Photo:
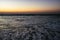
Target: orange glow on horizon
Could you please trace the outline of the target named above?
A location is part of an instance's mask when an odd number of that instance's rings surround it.
[[[24,1],[20,0],[19,1],[17,0],[0,0],[0,13],[3,12],[53,12],[54,10],[54,12],[58,10],[59,12],[60,8],[57,1],[46,1],[42,0],[44,1],[38,0],[40,1],[36,0],[37,1],[33,0],[34,1],[30,0],[29,1],[27,0],[22,0]]]
[[[23,9],[19,8],[21,9],[0,9],[0,12],[46,12],[53,11],[57,11],[59,9],[51,9],[49,8],[50,9],[45,9],[39,8],[41,9],[36,8],[32,8],[28,9],[27,8]]]

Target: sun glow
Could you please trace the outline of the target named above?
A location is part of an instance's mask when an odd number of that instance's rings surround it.
[[[0,12],[36,12],[37,10],[38,12],[42,12],[42,11],[50,11],[50,10],[56,10],[57,9],[58,11],[59,7],[57,7],[57,3],[55,3],[53,4],[53,1],[52,4],[51,3],[45,2],[44,1],[42,2],[42,1],[40,2],[40,1],[27,1],[28,0],[22,1],[20,0],[20,1],[17,1],[17,0],[16,1],[12,1],[12,0],[5,0],[5,1],[4,0],[0,0]],[[54,6],[53,6],[54,5]],[[58,8],[58,9],[57,8]]]
[[[4,2],[0,2],[0,12],[15,12],[28,11],[35,11],[39,8],[37,8],[33,6],[29,7],[31,6],[23,5],[20,4],[19,6],[18,3],[14,2],[8,2],[2,1]]]

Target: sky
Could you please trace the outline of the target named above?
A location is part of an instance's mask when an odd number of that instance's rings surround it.
[[[60,6],[59,3],[60,5],[60,0],[0,0],[0,12],[38,12],[51,11],[60,10]]]

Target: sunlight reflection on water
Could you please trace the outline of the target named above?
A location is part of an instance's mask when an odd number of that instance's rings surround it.
[[[0,39],[7,40],[59,40],[60,38],[59,39],[60,35],[59,37],[60,33],[59,35],[60,31],[60,16],[59,18],[56,16],[0,16],[0,36],[1,34]],[[1,27],[2,27],[2,28],[1,29]]]

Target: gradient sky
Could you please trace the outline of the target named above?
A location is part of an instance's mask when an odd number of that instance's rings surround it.
[[[33,11],[31,12],[38,11],[40,12],[45,11],[51,11],[54,10],[52,11],[56,10],[60,10],[59,6],[60,7],[59,3],[60,5],[60,0],[0,0],[0,12],[26,12]]]

